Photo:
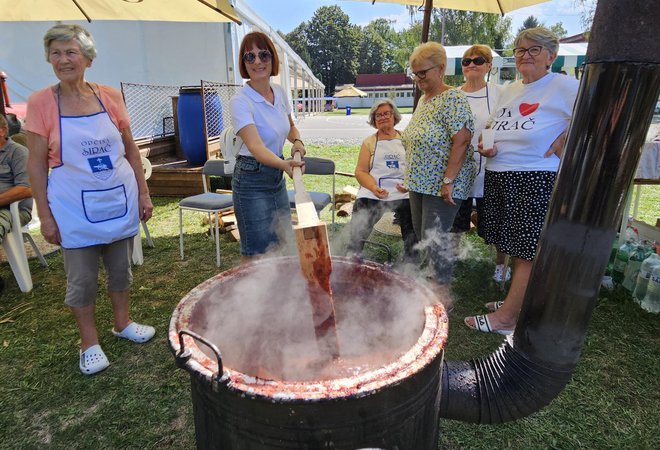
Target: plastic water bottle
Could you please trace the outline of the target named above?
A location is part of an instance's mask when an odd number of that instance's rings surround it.
[[[618,242],[618,236],[617,236],[612,245],[610,256],[605,274],[606,276],[610,276],[611,277],[613,271],[613,267],[619,247]]]
[[[648,283],[647,290],[641,305],[643,309],[654,314],[660,312],[660,265],[656,265],[653,269]]]
[[[624,270],[624,279],[621,285],[630,292],[633,292],[640,269],[642,263],[648,255],[648,253],[645,247],[641,245],[636,245],[630,253],[627,264]]]
[[[660,265],[660,256],[654,253],[644,260],[641,264],[633,294],[633,298],[640,304],[645,297],[652,271],[656,265]]]
[[[630,254],[635,247],[632,241],[627,241],[622,245],[617,252],[612,271],[612,277],[614,282],[618,284],[622,283],[624,279],[624,273]]]

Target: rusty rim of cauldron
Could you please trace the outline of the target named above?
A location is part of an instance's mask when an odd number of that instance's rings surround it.
[[[442,350],[446,342],[448,330],[448,318],[443,304],[437,303],[424,308],[425,320],[423,331],[414,345],[397,359],[376,369],[348,377],[316,381],[294,381],[266,380],[242,373],[225,365],[223,375],[220,382],[225,384],[227,389],[237,391],[244,395],[267,398],[275,401],[328,400],[366,395],[402,381],[422,370],[436,358]],[[180,351],[179,331],[187,328],[188,321],[198,300],[204,296],[208,288],[225,279],[237,276],[250,271],[252,267],[266,264],[273,265],[278,260],[284,262],[296,258],[290,257],[277,257],[258,261],[227,270],[201,283],[184,296],[173,312],[168,332],[170,347],[176,356]],[[198,346],[195,340],[188,336],[184,336],[185,348],[193,353],[185,364],[185,369],[203,377],[210,383],[214,383],[218,369],[218,364],[214,358],[209,358]],[[427,286],[405,275],[394,272],[377,263],[360,261],[361,268],[386,272],[388,277],[395,277],[429,299],[437,297]],[[344,264],[357,264],[356,260],[345,257],[332,257],[333,262]]]

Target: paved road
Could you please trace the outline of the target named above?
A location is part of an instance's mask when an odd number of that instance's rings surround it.
[[[320,116],[306,116],[298,121],[297,126],[304,141],[317,144],[360,144],[364,138],[376,131],[367,123],[368,115],[332,116]],[[412,114],[403,114],[401,122],[397,125],[396,129],[403,130],[410,120]]]

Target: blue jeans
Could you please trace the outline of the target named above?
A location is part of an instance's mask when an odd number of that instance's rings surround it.
[[[432,277],[440,283],[448,284],[451,279],[455,257],[453,246],[449,232],[452,226],[462,200],[454,198],[455,206],[446,203],[441,197],[409,191],[409,196],[413,227],[421,246],[421,250],[425,250],[427,255]]]
[[[238,156],[236,162],[232,184],[234,206],[240,238],[240,244],[241,254],[245,256],[253,256],[265,253],[277,247],[280,243],[289,240],[292,235],[291,215],[283,172],[277,169],[261,164],[254,157]]]

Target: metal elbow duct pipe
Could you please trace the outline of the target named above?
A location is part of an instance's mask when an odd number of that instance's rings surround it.
[[[660,20],[660,13],[655,2],[637,2],[630,0],[600,0],[597,6],[585,68],[560,169],[515,333],[492,355],[468,362],[448,361],[444,365],[440,417],[476,423],[502,423],[530,415],[550,403],[569,381],[579,359],[610,251],[624,207],[627,191],[633,179],[644,141],[660,91],[660,42],[652,31]]]

